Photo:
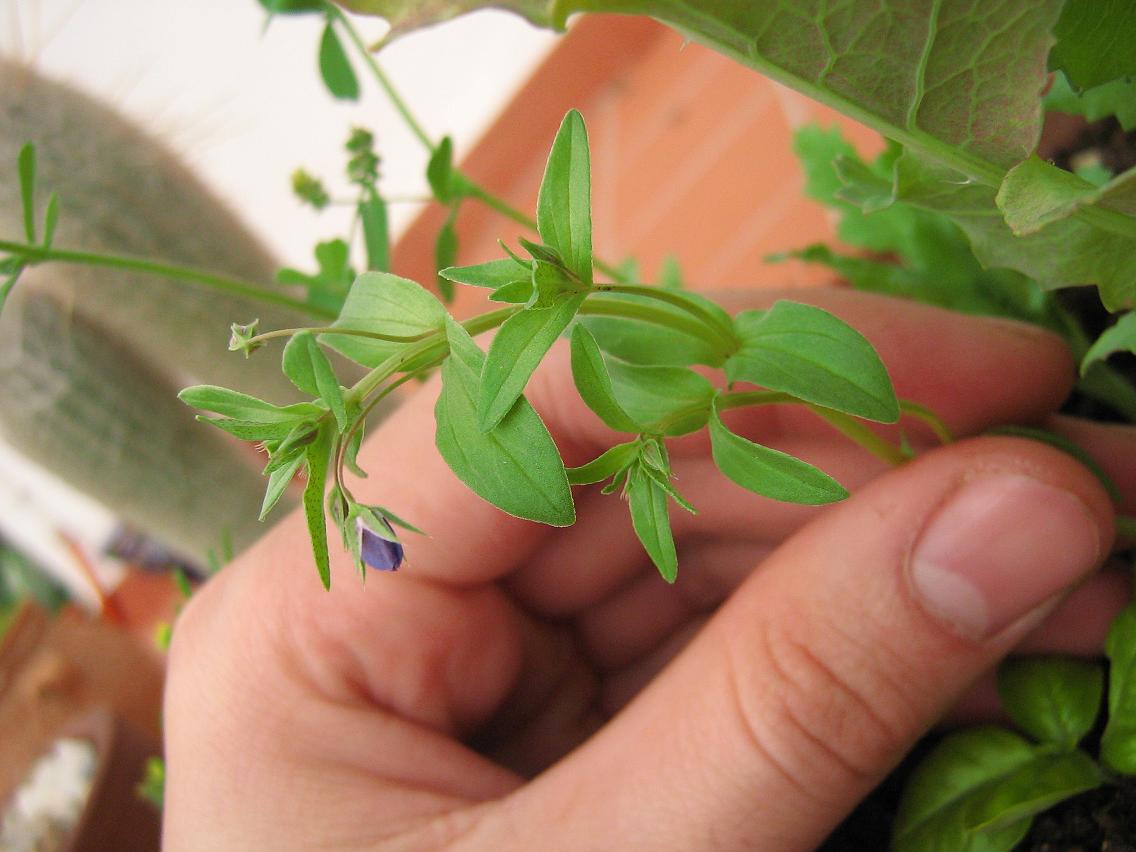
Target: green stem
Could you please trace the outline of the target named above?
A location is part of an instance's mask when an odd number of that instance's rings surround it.
[[[930,409],[920,404],[905,400],[898,400],[901,412],[916,418],[928,425],[942,444],[948,444],[953,442],[954,438],[949,428],[941,418]]]
[[[424,146],[432,152],[436,147],[423,127],[417,120],[408,106],[377,62],[351,21],[339,8],[329,3],[326,9],[328,17],[335,20],[346,34],[368,67],[373,76],[408,127]]]
[[[898,466],[906,463],[910,459],[902,450],[877,435],[863,423],[847,414],[813,404],[806,404],[808,408],[831,425],[848,438],[891,465]]]
[[[629,284],[612,284],[610,285],[597,285],[596,290],[600,292],[617,293],[640,296],[661,301],[681,309],[698,319],[712,330],[722,343],[727,345],[727,356],[738,349],[739,344],[731,325],[727,325],[717,316],[691,300],[669,290],[641,285]]]
[[[248,282],[194,268],[157,262],[140,258],[83,251],[71,251],[0,240],[0,251],[23,258],[29,266],[47,262],[67,263],[96,267],[124,269],[195,285],[211,290],[279,306],[320,318],[335,319],[335,313]]]
[[[799,399],[787,393],[774,391],[747,391],[745,392],[725,393],[718,396],[715,404],[719,411],[762,405],[791,403],[800,403]]]
[[[410,336],[391,335],[363,330],[330,326],[324,327],[311,327],[278,329],[256,335],[248,339],[246,343],[260,343],[268,340],[292,336],[301,332],[306,331],[316,334],[332,334],[363,337],[389,342],[402,343],[411,343],[421,341],[434,332],[425,332],[421,334]]]
[[[604,298],[603,293],[597,293],[589,296],[580,309],[580,315],[613,316],[639,320],[670,328],[707,341],[714,345],[719,343],[717,336],[710,337],[705,323],[690,316],[677,314],[646,304],[639,304],[615,298]]]

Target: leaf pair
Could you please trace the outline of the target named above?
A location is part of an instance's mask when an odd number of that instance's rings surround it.
[[[26,240],[29,245],[36,243],[36,207],[35,200],[37,169],[35,146],[28,142],[22,146],[18,155],[18,174],[24,227]],[[0,264],[0,306],[1,310],[8,296],[26,266],[26,261],[15,258],[5,258]],[[59,210],[58,197],[53,191],[49,197],[45,210],[43,228],[43,239],[39,245],[45,251],[51,248],[58,222]]]

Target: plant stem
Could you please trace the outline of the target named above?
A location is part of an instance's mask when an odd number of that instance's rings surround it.
[[[245,344],[260,343],[273,339],[292,336],[303,331],[307,331],[316,334],[332,334],[361,337],[389,342],[402,343],[413,343],[424,339],[433,333],[425,332],[421,334],[410,336],[391,335],[363,330],[330,326],[323,327],[311,327],[278,329],[256,335],[246,340]]]
[[[787,393],[774,391],[748,391],[744,392],[725,393],[718,396],[715,405],[721,411],[761,405],[776,404],[785,404],[800,403],[799,399]]]
[[[905,414],[915,417],[928,425],[942,444],[948,444],[953,442],[954,438],[949,428],[941,418],[930,409],[920,404],[905,400],[899,400],[900,410]]]
[[[194,285],[211,290],[288,308],[318,318],[335,319],[334,313],[252,283],[212,273],[196,268],[163,263],[134,257],[82,251],[71,251],[0,240],[0,251],[23,258],[28,265],[52,262],[75,264],[97,267],[125,269]]]
[[[327,3],[326,14],[338,23],[367,65],[373,76],[410,130],[426,148],[433,152],[435,145],[423,127],[417,120],[408,105],[394,87],[391,81],[379,65],[348,17],[336,6]]]
[[[727,347],[727,356],[738,349],[739,344],[731,325],[724,324],[721,319],[688,298],[665,289],[633,284],[613,284],[611,285],[597,285],[596,291],[634,295],[658,300],[679,308],[697,318],[712,330]]]
[[[893,466],[900,466],[909,461],[909,457],[900,449],[877,435],[862,422],[844,413],[813,404],[806,404],[808,408],[835,428],[844,435],[865,449]]]
[[[692,317],[673,313],[647,304],[638,304],[625,300],[604,297],[602,292],[589,296],[578,312],[582,315],[613,316],[639,320],[670,328],[706,341],[714,345],[720,344],[717,336],[712,337],[707,334],[708,330],[705,323]]]

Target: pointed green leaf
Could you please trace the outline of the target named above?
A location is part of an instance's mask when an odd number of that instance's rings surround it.
[[[183,389],[178,395],[179,399],[189,406],[239,420],[245,420],[258,423],[290,423],[324,413],[319,407],[309,403],[299,403],[286,406],[277,406],[252,396],[228,389],[209,385],[199,385]]]
[[[331,452],[333,444],[333,431],[329,425],[324,425],[313,442],[309,444],[306,453],[308,480],[303,493],[303,504],[314,557],[321,581],[325,589],[330,589],[330,571],[327,530],[324,506],[324,496]]]
[[[1100,754],[1103,762],[1115,771],[1128,775],[1136,775],[1136,605],[1129,605],[1112,623],[1106,642],[1105,650],[1110,662],[1108,694],[1108,722],[1102,737]]]
[[[455,225],[457,210],[455,206],[437,234],[434,251],[435,269],[440,270],[452,267],[458,253],[459,243]],[[439,292],[446,303],[452,302],[454,295],[453,283],[446,277],[439,274],[436,280]]]
[[[590,296],[587,306],[587,316],[581,320],[595,337],[602,350],[618,358],[635,364],[681,366],[697,363],[719,368],[724,362],[727,354],[717,343],[707,339],[705,325],[681,307],[638,295],[617,293],[599,293]],[[710,309],[710,301],[685,291],[666,291],[672,295],[686,299],[712,313],[721,313],[727,325],[732,319],[716,305]],[[629,303],[644,317],[644,321],[606,314],[624,311]]]
[[[342,390],[330,362],[310,331],[305,330],[293,335],[283,352],[283,371],[302,392],[321,398],[334,416],[341,432],[347,427],[347,415]]]
[[[1029,830],[1029,820],[1021,817],[1009,825],[980,832],[971,830],[988,816],[991,802],[996,802],[1000,785],[1028,775],[1037,769],[1038,749],[1019,736],[1003,729],[986,727],[967,729],[944,739],[914,772],[904,792],[894,826],[891,849],[895,852],[1009,852]]]
[[[390,270],[390,252],[388,216],[386,203],[380,195],[372,190],[368,192],[364,201],[360,202],[358,209],[364,237],[369,270],[386,272]]]
[[[2,284],[0,284],[0,310],[2,310],[7,298],[17,281],[22,271],[22,266],[5,278]]]
[[[351,287],[334,327],[350,328],[403,337],[409,337],[443,329],[446,312],[439,300],[415,282],[388,273],[368,272],[359,276]],[[374,368],[406,344],[361,337],[328,333],[320,336],[320,341],[361,365]]]
[[[548,351],[575,316],[585,295],[562,297],[552,308],[522,310],[505,321],[494,338],[484,363],[478,397],[479,426],[483,432],[494,428],[510,410],[521,395],[530,377]]]
[[[659,275],[659,285],[665,289],[674,290],[685,290],[685,284],[678,258],[673,254],[668,254],[663,259]]]
[[[595,339],[585,326],[578,324],[573,329],[571,340],[571,367],[575,385],[585,403],[607,425],[616,431],[629,432],[640,432],[643,428],[625,412],[616,398],[607,368]]]
[[[709,428],[713,458],[720,471],[732,481],[757,494],[786,502],[810,505],[826,504],[844,499],[849,494],[838,482],[812,465],[785,453],[752,442],[728,430],[721,420],[716,405],[711,415]]]
[[[339,5],[358,13],[382,16],[390,23],[390,30],[380,43],[384,45],[392,40],[416,29],[433,25],[484,7],[506,8],[524,17],[534,24],[562,29],[567,12],[560,12],[554,9],[550,0],[441,0],[425,3],[420,0],[338,0]]]
[[[1085,354],[1082,360],[1080,369],[1083,376],[1094,363],[1101,361],[1118,352],[1126,352],[1136,354],[1136,312],[1129,312],[1119,318],[1117,322],[1102,333]]]
[[[319,70],[326,87],[335,98],[343,100],[357,100],[359,96],[359,83],[345,51],[330,21],[324,27],[319,49]]]
[[[503,303],[527,305],[531,300],[533,292],[531,281],[516,281],[504,285],[492,291],[489,296],[489,300]]]
[[[671,584],[676,580],[678,568],[677,556],[669,519],[666,491],[641,469],[635,468],[631,472],[627,487],[627,495],[634,531],[664,580]]]
[[[44,228],[43,247],[49,249],[52,245],[55,232],[58,223],[59,213],[59,202],[58,195],[53,191],[49,197],[46,207],[44,219]]]
[[[241,440],[257,442],[283,439],[289,435],[295,427],[295,420],[283,422],[270,422],[234,419],[230,418],[213,418],[198,414],[195,419],[203,423],[216,427]]]
[[[638,457],[640,444],[637,440],[616,445],[605,452],[595,459],[581,466],[566,469],[570,484],[575,485],[583,485],[597,483],[614,476],[628,467]]]
[[[450,137],[446,136],[435,147],[428,161],[426,172],[427,181],[436,200],[443,204],[448,204],[461,198],[466,192],[465,183],[460,174],[453,167],[453,144]]]
[[[1016,657],[1003,663],[998,672],[998,689],[1004,708],[1019,727],[1038,741],[1072,749],[1091,729],[1099,712],[1103,695],[1103,672],[1097,663],[1062,657]]]
[[[575,521],[575,511],[566,473],[557,448],[543,422],[525,399],[521,396],[495,428],[486,433],[479,428],[477,405],[479,383],[485,356],[460,325],[447,317],[446,329],[451,351],[442,368],[443,388],[435,408],[437,424],[436,444],[441,455],[458,477],[477,494],[509,514],[555,526],[567,526]]]
[[[35,196],[36,174],[36,151],[34,145],[27,143],[22,146],[18,155],[18,169],[23,216],[26,239],[28,243],[35,243]]]
[[[272,471],[269,476],[269,481],[259,515],[259,520],[263,521],[276,505],[294,478],[301,465],[306,461],[306,453],[301,451],[293,454],[290,460]]]
[[[706,424],[715,391],[713,385],[705,378],[686,368],[660,366],[656,367],[635,365],[613,359],[607,362],[614,397],[634,423],[643,424],[643,428],[673,436],[685,434],[699,430]]]
[[[564,119],[554,141],[540,188],[537,205],[537,226],[541,237],[547,245],[557,250],[568,269],[586,284],[592,284],[592,231],[590,201],[590,163],[587,134],[583,119],[578,111],[572,109]]]
[[[516,282],[523,282],[527,285],[531,284],[532,270],[530,265],[520,263],[510,257],[470,266],[442,268],[439,273],[443,277],[454,282],[474,286],[497,289]]]
[[[889,375],[870,343],[852,327],[820,308],[787,301],[779,301],[767,312],[749,311],[740,313],[735,321],[742,348],[726,362],[726,373],[730,382],[745,381],[790,394],[803,400],[867,419],[893,423],[899,418],[899,407]]]

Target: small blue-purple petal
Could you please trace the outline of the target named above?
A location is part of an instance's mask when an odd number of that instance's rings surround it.
[[[396,541],[387,538],[371,529],[360,516],[356,523],[359,534],[359,549],[360,557],[365,564],[377,570],[384,571],[397,571],[403,561],[404,553],[402,545]],[[384,521],[386,528],[383,532],[393,537],[393,531],[388,524]]]

